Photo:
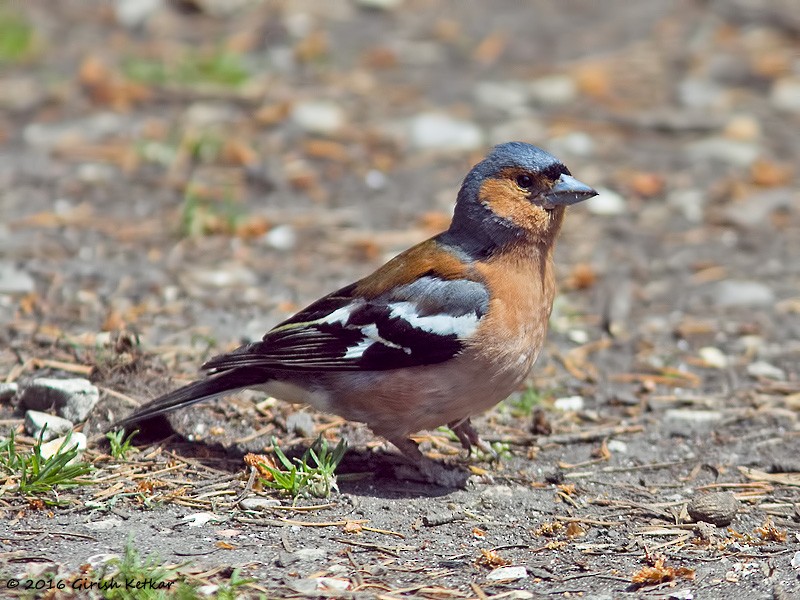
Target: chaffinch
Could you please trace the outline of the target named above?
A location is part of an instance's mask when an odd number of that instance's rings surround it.
[[[447,424],[466,448],[482,444],[469,419],[495,405],[516,389],[529,371],[544,342],[555,291],[553,258],[554,242],[565,215],[565,207],[596,195],[592,188],[575,179],[558,159],[539,148],[519,141],[498,145],[466,175],[458,195],[450,229],[399,254],[369,276],[321,298],[266,333],[263,339],[211,359],[203,365],[207,377],[150,401],[114,425],[119,427],[249,387],[289,402],[309,404],[319,410],[365,423],[421,466],[426,460],[408,435]]]

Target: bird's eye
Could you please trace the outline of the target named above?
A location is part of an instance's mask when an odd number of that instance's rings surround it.
[[[517,176],[516,181],[517,185],[522,188],[527,189],[531,187],[533,183],[532,177],[526,174],[522,174]]]

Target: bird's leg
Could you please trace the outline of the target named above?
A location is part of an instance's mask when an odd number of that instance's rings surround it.
[[[416,468],[424,481],[451,488],[462,488],[466,483],[468,474],[455,469],[451,469],[425,456],[413,440],[406,438],[386,438],[400,450],[404,457],[410,461]],[[403,478],[417,479],[410,476],[402,468],[397,470],[398,474]]]
[[[481,438],[472,425],[469,417],[449,423],[448,426],[457,436],[463,448],[469,453],[473,445],[490,456],[494,461],[498,458],[497,454],[491,446]]]
[[[416,442],[408,438],[398,437],[400,438],[387,438],[389,442],[396,446],[407,459],[414,464],[419,464],[429,460],[420,450]]]

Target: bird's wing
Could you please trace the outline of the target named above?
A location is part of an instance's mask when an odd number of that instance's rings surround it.
[[[381,370],[440,363],[459,353],[478,327],[488,308],[490,294],[483,283],[466,278],[446,279],[431,271],[400,285],[394,284],[387,290],[371,297],[363,294],[366,279],[324,297],[268,332],[260,342],[246,345],[231,353],[211,359],[203,367],[214,374],[242,367],[253,367],[273,370],[316,371]]]

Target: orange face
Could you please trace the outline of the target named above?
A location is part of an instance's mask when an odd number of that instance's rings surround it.
[[[553,187],[554,180],[543,174],[516,167],[501,170],[496,177],[486,179],[480,187],[479,200],[489,208],[493,213],[536,238],[547,239],[556,234],[563,218],[564,207],[550,204],[544,194]]]

